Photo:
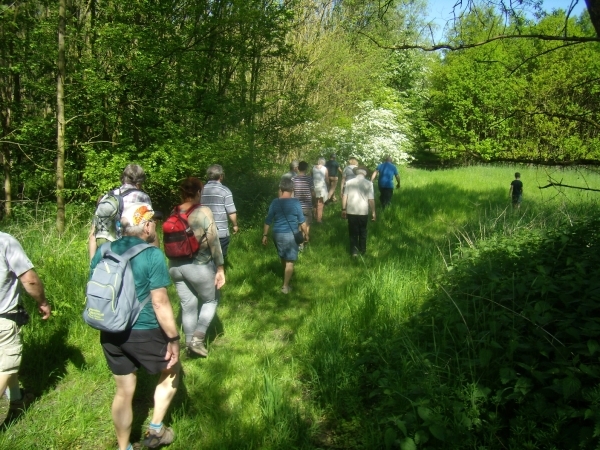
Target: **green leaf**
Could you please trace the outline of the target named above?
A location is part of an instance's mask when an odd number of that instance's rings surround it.
[[[570,376],[562,380],[563,397],[568,398],[581,389],[581,382],[575,377]]]
[[[588,345],[588,349],[590,353],[590,355],[594,355],[594,353],[600,350],[600,344],[595,340],[588,340],[587,345]]]
[[[429,425],[429,430],[433,436],[437,438],[438,440],[445,441],[446,436],[446,432],[445,427],[441,424],[437,423],[430,426]]]
[[[395,442],[397,437],[395,430],[391,428],[387,428],[385,431],[384,436],[384,440],[386,448],[391,448]]]
[[[425,408],[427,407],[420,406],[417,410],[419,415],[422,420],[426,421],[430,420],[433,416],[433,411],[429,408]]]
[[[412,438],[405,438],[400,442],[400,446],[401,450],[417,450],[416,444]]]

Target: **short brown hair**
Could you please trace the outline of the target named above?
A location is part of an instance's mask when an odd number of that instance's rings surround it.
[[[193,177],[187,177],[181,184],[179,188],[180,194],[182,201],[195,197],[197,193],[202,191],[203,185],[200,179]]]

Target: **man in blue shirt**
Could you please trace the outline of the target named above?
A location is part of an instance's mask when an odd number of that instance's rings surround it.
[[[386,156],[385,161],[377,166],[371,177],[372,183],[379,174],[378,186],[380,193],[380,200],[382,208],[384,208],[390,205],[393,193],[394,186],[393,181],[395,177],[397,182],[396,188],[400,188],[400,180],[397,168],[392,162],[392,158],[390,156]]]

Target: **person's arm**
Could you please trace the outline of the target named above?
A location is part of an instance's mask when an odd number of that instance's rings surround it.
[[[239,229],[237,222],[237,213],[232,213],[228,215],[229,220],[231,221],[233,230],[233,234],[238,234],[236,233],[240,230]]]
[[[370,209],[372,213],[372,221],[374,221],[376,220],[375,203],[374,199],[369,199],[368,201]]]
[[[215,285],[217,289],[221,289],[221,288],[226,282],[224,270],[224,265],[219,265],[221,266],[217,266],[217,269],[215,277]]]
[[[343,172],[340,166],[338,166],[338,172],[343,175]]]
[[[95,225],[96,224],[92,223],[88,236],[88,251],[90,260],[92,259],[95,254],[97,250],[97,245],[95,235]]]
[[[173,338],[179,335],[173,311],[167,292],[165,287],[151,290],[151,300],[153,309],[160,327],[168,338]],[[169,361],[167,368],[168,369],[172,368],[179,360],[179,340],[175,340],[168,343],[165,359]]]
[[[397,181],[397,185],[396,188],[399,189],[400,187],[400,178],[398,174],[396,174],[395,177]]]
[[[38,309],[44,320],[48,319],[51,314],[51,308],[47,300],[42,282],[34,269],[30,269],[18,277],[25,290],[36,302],[38,306]]]
[[[347,218],[346,217],[347,199],[347,194],[343,194],[342,197],[342,212],[341,214],[343,219]]]
[[[269,225],[265,223],[263,227],[263,233],[262,240],[262,244],[266,246],[267,244],[268,236],[268,232],[270,227]]]
[[[371,178],[371,182],[373,182],[377,176],[379,172],[377,169],[372,173]]]
[[[513,188],[512,182],[509,189],[509,196],[510,198],[512,196]]]

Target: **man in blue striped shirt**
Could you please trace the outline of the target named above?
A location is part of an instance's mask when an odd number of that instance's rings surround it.
[[[231,191],[221,183],[224,177],[224,172],[221,165],[213,164],[207,170],[207,182],[203,189],[201,199],[201,204],[210,208],[213,214],[218,231],[223,257],[226,258],[230,237],[228,223],[228,219],[232,222],[233,228],[233,233],[236,234],[239,230],[237,222],[237,214]]]

